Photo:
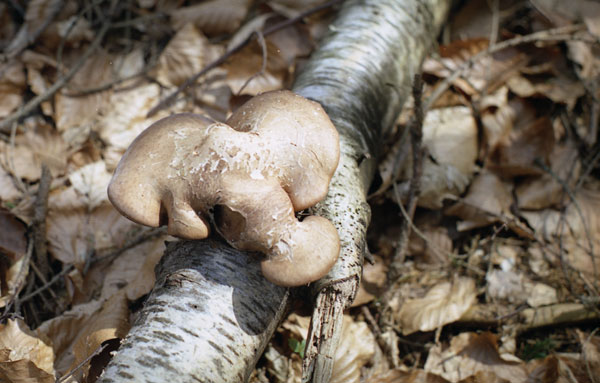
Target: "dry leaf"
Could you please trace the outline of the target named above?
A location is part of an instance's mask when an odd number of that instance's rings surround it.
[[[525,278],[523,274],[513,270],[500,270],[492,269],[486,275],[486,287],[489,297],[494,300],[504,300],[513,303],[519,304],[525,302],[528,297],[528,293],[525,288]]]
[[[25,20],[17,34],[6,48],[4,53],[9,57],[11,57],[23,49],[33,41],[37,31],[55,16],[62,6],[62,0],[33,0],[28,2],[25,16]]]
[[[144,130],[154,122],[161,118],[165,117],[170,113],[166,111],[159,112],[156,116],[146,120],[146,113],[158,102],[160,91],[159,85],[153,84],[147,84],[139,86],[127,91],[118,92],[111,95],[107,113],[98,121],[98,132],[102,140],[107,146],[103,154],[107,168],[111,171],[115,169],[122,155],[133,140]]]
[[[197,29],[208,35],[215,35],[231,33],[238,29],[241,23],[246,16],[250,4],[250,0],[209,0],[201,3],[186,7],[181,7],[170,12],[171,22],[175,30],[179,30],[189,23],[193,23]]]
[[[49,199],[49,210],[47,220],[47,235],[49,243],[49,250],[54,257],[65,263],[82,267],[91,255],[97,251],[122,245],[128,237],[128,232],[137,226],[119,214],[111,205],[106,202],[92,209],[90,204],[99,202],[96,193],[103,194],[101,198],[105,199],[106,188],[109,176],[102,176],[92,180],[83,191],[90,191],[84,194],[79,193],[73,186],[63,190],[58,190],[51,193]]]
[[[520,69],[527,64],[528,57],[517,50],[508,48],[492,55],[487,55],[476,61],[464,75],[455,79],[452,84],[467,94],[473,96],[483,92],[493,92]],[[440,52],[441,58],[438,60],[430,58],[425,60],[423,64],[423,72],[442,78],[447,78],[473,56],[488,48],[489,43],[487,39],[475,39],[454,41],[449,44],[440,46]]]
[[[3,118],[7,116],[22,104],[24,92],[26,88],[26,79],[23,64],[16,60],[0,65],[0,118]]]
[[[89,95],[74,97],[68,95],[71,93],[104,85],[114,79],[113,64],[114,57],[103,51],[99,51],[95,54],[93,59],[89,59],[70,81],[68,86],[56,94],[54,98],[55,106],[55,120],[57,129],[62,133],[74,128],[89,132],[92,128],[99,113],[105,110],[110,91],[97,92]]]
[[[129,314],[128,303],[124,293],[119,293],[104,302],[101,309],[96,312],[86,323],[73,344],[74,361],[71,368],[74,368],[84,361],[98,349],[104,341],[115,339],[123,339],[129,330]]]
[[[0,201],[13,201],[17,199],[21,196],[21,192],[15,187],[15,182],[9,173],[5,170],[3,166],[0,166]]]
[[[552,287],[542,283],[533,283],[533,285],[527,288],[528,292],[527,302],[529,306],[534,307],[539,307],[558,303],[557,293],[556,289]]]
[[[366,379],[364,383],[448,383],[448,381],[437,375],[433,374],[417,369],[409,371],[403,371],[398,369],[394,369],[382,374],[375,375]]]
[[[443,163],[453,166],[466,176],[470,176],[474,169],[474,164],[477,157],[478,143],[476,123],[469,108],[460,106],[432,110],[427,114],[423,124],[423,144],[427,148],[430,155],[434,157],[437,163]]]
[[[549,158],[552,174],[545,172],[540,176],[527,178],[521,182],[516,186],[515,191],[519,208],[524,209],[538,210],[551,207],[558,207],[566,198],[564,187],[557,179],[558,178],[570,188],[573,188],[579,177],[581,170],[581,164],[578,151],[574,143],[570,141],[565,144],[556,146]]]
[[[460,217],[463,221],[458,223],[457,228],[462,231],[484,226],[500,221],[509,211],[512,200],[511,194],[505,184],[494,174],[487,172],[482,172],[474,178],[467,194],[461,201],[446,210],[446,214],[453,215]]]
[[[268,5],[277,12],[289,18],[297,17],[300,13],[313,8],[325,2],[327,0],[305,0],[301,1],[293,0],[272,0],[268,1]]]
[[[419,331],[431,331],[457,320],[476,302],[476,294],[475,283],[471,278],[460,277],[451,282],[443,282],[433,287],[423,298],[417,299],[410,299],[405,302],[396,316],[401,325],[403,335],[407,335]]]
[[[600,192],[597,183],[577,190],[575,195],[576,201],[569,201],[564,212],[548,209],[538,212],[522,212],[521,214],[540,237],[551,243],[560,238],[561,243],[561,262],[566,262],[572,267],[595,278],[597,277],[599,271],[596,266],[600,260],[597,249],[600,249],[600,220],[596,212],[600,211]]]
[[[69,178],[71,186],[82,199],[82,204],[91,210],[99,206],[108,202],[107,188],[112,176],[107,170],[104,162],[100,161],[83,166],[77,170],[70,173]]]
[[[490,153],[487,167],[493,170],[504,177],[510,177],[526,175],[536,175],[541,173],[541,168],[536,162],[548,163],[548,157],[554,148],[555,142],[554,132],[551,121],[546,117],[542,117],[527,125],[513,131],[496,145]]]
[[[155,279],[155,274],[154,269],[156,265],[161,258],[165,250],[165,243],[166,236],[163,235],[143,243],[126,251],[117,258],[112,263],[107,269],[105,265],[99,265],[99,272],[103,278],[100,286],[101,290],[100,297],[106,299],[114,295],[120,290],[124,288],[128,299],[132,301],[150,292],[154,285]],[[89,275],[96,271],[91,269],[88,273]]]
[[[48,339],[41,339],[32,332],[22,320],[18,319],[10,319],[4,324],[0,324],[0,376],[4,377],[11,382],[34,382],[50,383],[54,382],[54,354],[51,346],[47,345]]]
[[[384,291],[386,281],[387,269],[385,263],[381,257],[373,255],[374,263],[365,262],[363,266],[363,272],[358,292],[352,304],[352,307],[360,306],[369,302],[381,295]]]
[[[14,215],[4,208],[0,208],[0,226],[3,230],[0,230],[0,251],[2,255],[8,258],[12,261],[15,261],[25,255],[27,248],[27,240],[26,236],[27,232],[27,228],[25,224],[17,219]]]
[[[453,244],[446,228],[442,226],[427,225],[423,226],[417,225],[420,231],[425,236],[425,240],[413,230],[410,235],[409,242],[409,254],[414,257],[416,262],[434,265],[448,265],[451,260],[449,256],[453,251]]]
[[[434,346],[430,351],[424,369],[431,373],[439,375],[451,382],[458,382],[471,376],[475,376],[479,373],[494,374],[497,378],[504,379],[510,382],[525,382],[527,378],[527,373],[524,365],[506,360],[499,354],[496,336],[490,333],[477,334],[473,333],[462,333],[452,339],[449,347],[443,351],[441,345]]]
[[[582,83],[568,78],[564,75],[557,73],[547,78],[535,80],[531,80],[523,76],[515,75],[507,80],[507,85],[512,92],[521,97],[544,96],[557,103],[562,103],[566,104],[569,111],[573,109],[578,99],[585,94],[585,90]]]
[[[102,302],[95,300],[84,304],[77,305],[62,314],[43,323],[36,329],[36,333],[41,337],[51,339],[53,348],[56,358],[54,365],[58,373],[63,376],[69,371],[69,367],[73,364],[74,358],[72,346],[75,341],[81,336],[82,330],[86,328],[86,324],[102,306]]]
[[[221,47],[210,44],[207,38],[200,32],[196,28],[193,24],[189,23],[180,29],[177,33],[169,42],[159,57],[158,65],[155,71],[155,77],[163,86],[178,86],[198,72],[220,55],[222,51]]]
[[[0,163],[4,169],[11,172],[15,177],[25,179],[31,181],[35,181],[39,179],[41,172],[41,165],[46,163],[54,177],[63,174],[66,169],[67,156],[66,149],[66,145],[59,134],[50,126],[38,118],[33,117],[28,119],[24,123],[25,133],[21,134],[16,137],[14,147],[4,142],[0,142]]]

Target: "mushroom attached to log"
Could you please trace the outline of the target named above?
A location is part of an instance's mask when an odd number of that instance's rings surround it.
[[[314,205],[325,197],[339,158],[339,139],[337,131],[320,105],[289,91],[275,91],[256,96],[235,111],[226,123],[214,123],[202,116],[193,114],[177,114],[157,121],[138,136],[123,155],[108,188],[109,199],[124,216],[138,223],[153,227],[168,224],[168,234],[187,239],[203,239],[209,235],[211,221],[219,233],[233,246],[242,250],[263,252],[267,258],[260,263],[264,276],[273,283],[285,286],[298,286],[317,280],[326,274],[336,261],[340,250],[338,233],[332,223],[323,217],[309,216],[299,222],[294,213]]]

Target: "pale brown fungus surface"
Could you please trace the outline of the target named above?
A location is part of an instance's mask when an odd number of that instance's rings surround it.
[[[306,284],[324,276],[336,261],[340,249],[339,238],[335,227],[324,217],[310,216],[299,222],[294,213],[314,205],[325,197],[339,158],[339,139],[337,131],[320,105],[288,91],[275,91],[256,96],[241,107],[224,124],[211,122],[202,116],[191,114],[174,115],[156,122],[135,139],[120,161],[108,189],[109,199],[123,215],[138,223],[155,227],[168,224],[168,234],[187,239],[204,239],[210,234],[210,222],[232,246],[242,250],[259,251],[266,255],[262,268],[264,276],[274,283],[286,286],[296,286]]]

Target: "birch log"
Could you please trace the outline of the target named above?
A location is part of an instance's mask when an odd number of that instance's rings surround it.
[[[328,382],[341,327],[341,314],[354,298],[360,279],[366,231],[371,216],[365,196],[374,172],[380,138],[393,124],[410,90],[410,82],[435,38],[446,14],[449,0],[346,0],[329,33],[293,86],[295,91],[322,104],[340,132],[342,156],[327,199],[313,209],[314,213],[328,217],[337,226],[342,243],[341,258],[328,276],[313,284],[316,302],[306,354],[304,381]],[[184,241],[170,244],[157,270],[157,284],[129,334],[98,382],[239,382],[247,380],[256,362],[285,313],[289,298],[287,290],[267,282],[261,275],[258,261],[219,242],[211,241]]]
[[[347,0],[325,39],[295,83],[294,91],[323,105],[340,134],[341,155],[340,164],[332,181],[329,194],[323,202],[313,209],[313,213],[326,217],[336,225],[341,239],[341,257],[329,274],[313,285],[317,298],[309,332],[303,368],[303,382],[328,382],[333,366],[334,357],[341,330],[343,310],[348,307],[356,295],[360,281],[367,229],[370,219],[370,209],[366,202],[366,194],[374,174],[381,138],[393,125],[406,99],[411,93],[412,78],[420,71],[421,63],[434,41],[445,18],[449,5],[449,0]]]

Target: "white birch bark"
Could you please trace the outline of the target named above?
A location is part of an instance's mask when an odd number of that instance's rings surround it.
[[[411,80],[436,37],[447,10],[449,0],[346,0],[329,34],[293,86],[296,92],[320,102],[330,115],[341,136],[342,157],[327,198],[312,211],[331,219],[338,229],[342,243],[341,258],[329,275],[311,286],[316,297],[316,307],[307,344],[304,381],[328,382],[341,326],[341,314],[354,297],[360,278],[366,234],[370,213],[366,200],[366,193],[374,172],[380,137],[393,123],[410,91]],[[120,349],[102,375],[98,382],[240,382],[246,380],[277,326],[285,315],[289,292],[264,280],[257,261],[247,254],[232,249],[216,241],[184,241],[170,245],[157,271],[157,284]]]

